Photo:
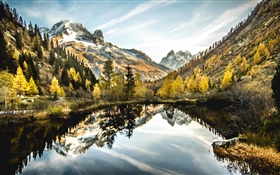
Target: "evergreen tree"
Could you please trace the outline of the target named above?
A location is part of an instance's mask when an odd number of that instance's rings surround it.
[[[272,96],[274,99],[275,106],[277,107],[278,111],[280,111],[280,64],[279,62],[276,68],[276,73],[275,73],[273,78],[272,81],[272,85],[271,87],[273,91],[273,95]]]
[[[20,33],[16,30],[15,38],[16,40],[16,44],[18,49],[21,50],[23,46],[22,37]]]
[[[109,60],[105,61],[104,66],[101,77],[100,77],[102,88],[102,94],[105,98],[110,99],[110,94],[112,93],[113,81],[114,73],[113,68],[113,64],[112,60],[108,59]]]
[[[134,75],[132,71],[132,70],[129,65],[125,68],[127,69],[126,78],[124,89],[124,91],[126,95],[126,100],[130,100],[134,97],[135,91],[135,85],[136,87],[135,82]]]
[[[61,80],[62,84],[66,86],[69,85],[70,81],[70,79],[67,69],[64,67],[62,70],[61,76]],[[71,83],[72,87],[73,87],[73,86]]]

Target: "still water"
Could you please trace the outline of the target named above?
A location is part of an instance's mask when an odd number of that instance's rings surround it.
[[[153,106],[146,106],[138,105],[132,106],[124,105],[120,106],[109,107],[101,110],[95,111],[89,116],[83,117],[80,121],[67,125],[63,125],[58,121],[54,126],[49,123],[41,124],[41,126],[29,126],[28,132],[23,128],[18,133],[20,140],[26,133],[24,146],[17,139],[16,133],[11,140],[19,144],[14,148],[6,148],[16,152],[6,154],[12,158],[8,159],[1,159],[9,170],[4,173],[27,174],[65,174],[69,175],[73,174],[142,174],[183,174],[200,175],[207,174],[211,175],[216,174],[242,174],[238,168],[231,168],[230,162],[220,160],[214,155],[211,143],[216,140],[221,138],[217,131],[199,119],[194,119],[187,114],[174,107],[161,105]],[[15,154],[13,158],[10,154]]]

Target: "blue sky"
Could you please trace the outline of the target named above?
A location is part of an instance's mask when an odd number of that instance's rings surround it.
[[[71,19],[72,21],[82,23],[92,34],[97,28],[103,31],[105,40],[114,44],[122,48],[135,48],[144,52],[157,62],[158,62],[171,50],[177,51],[182,50],[188,50],[193,54],[205,49],[223,37],[233,27],[238,23],[246,18],[251,11],[257,4],[261,0],[163,0],[152,0],[150,1],[138,0],[60,0],[3,0],[9,4],[11,8],[16,8],[18,13],[29,23],[29,21],[42,27],[51,28],[53,24],[65,19]]]

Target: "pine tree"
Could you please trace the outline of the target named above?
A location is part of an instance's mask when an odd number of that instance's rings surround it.
[[[33,81],[33,77],[31,77],[29,81],[29,86],[30,88],[29,93],[33,95],[37,95],[39,93],[37,85],[36,86],[34,79]]]
[[[272,96],[274,99],[275,106],[277,107],[278,111],[280,111],[280,63],[279,63],[276,68],[276,72],[272,80],[272,85],[271,87],[273,91],[273,95]]]
[[[13,87],[16,91],[18,94],[23,95],[29,92],[29,83],[27,82],[22,70],[20,66],[17,68],[17,72],[15,78],[14,77]]]
[[[124,89],[124,91],[126,95],[126,100],[131,100],[133,97],[135,93],[135,82],[134,75],[132,71],[132,70],[129,65],[125,68],[127,69],[126,78]]]
[[[110,95],[112,92],[113,83],[115,71],[114,73],[113,68],[113,64],[112,60],[108,59],[109,60],[105,61],[101,77],[100,78],[101,84],[102,94],[107,100],[111,99]]]

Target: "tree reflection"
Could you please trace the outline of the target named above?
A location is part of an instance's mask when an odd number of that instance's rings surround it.
[[[142,106],[140,105],[119,105],[121,106],[107,107],[104,111],[104,113],[99,116],[101,120],[100,119],[99,125],[102,132],[101,131],[102,138],[106,140],[105,141],[107,145],[110,150],[113,146],[114,141],[115,143],[115,138],[117,134],[118,133],[122,134],[129,138],[131,137],[135,128],[135,118],[140,115],[140,114],[142,110]]]

